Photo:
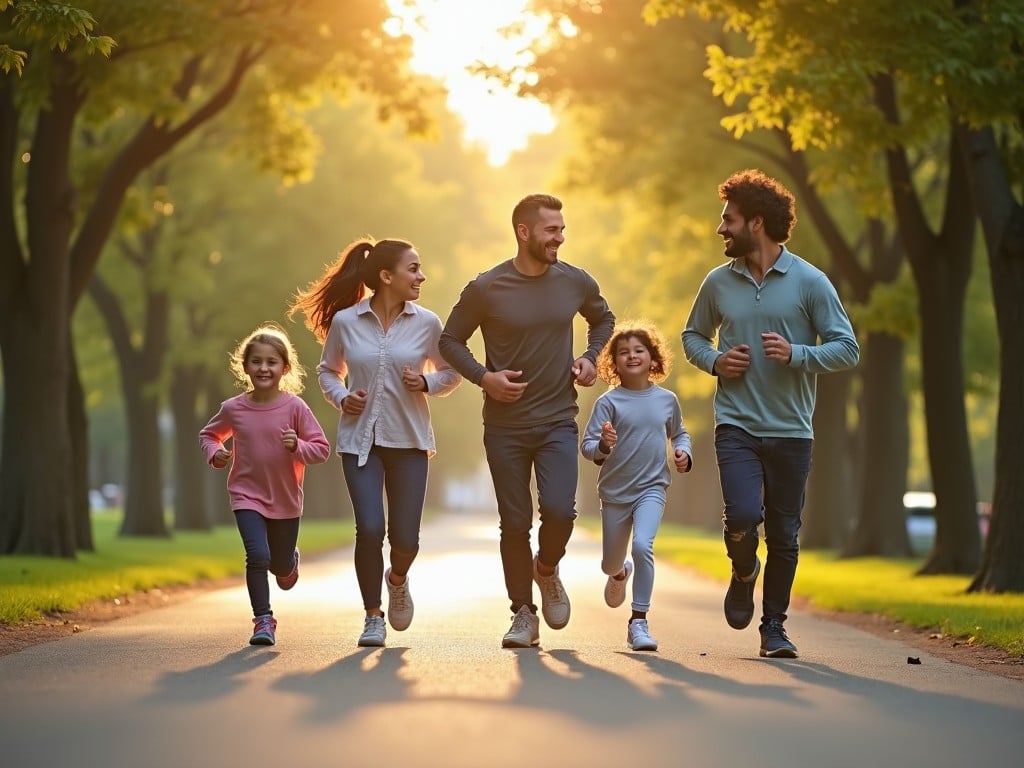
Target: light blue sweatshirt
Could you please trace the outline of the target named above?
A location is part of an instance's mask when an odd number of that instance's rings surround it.
[[[732,260],[712,270],[701,285],[681,336],[685,357],[698,368],[711,374],[716,357],[736,345],[749,344],[751,363],[741,378],[719,378],[714,404],[716,424],[732,424],[757,437],[813,438],[812,419],[815,401],[816,374],[850,369],[859,362],[859,348],[849,319],[830,280],[822,271],[783,247],[780,255],[759,286],[748,271],[744,257]],[[770,331],[782,335],[792,346],[792,359],[787,367],[764,357],[760,333]]]
[[[599,497],[604,501],[615,503],[631,503],[653,487],[667,488],[671,481],[667,445],[671,444],[672,451],[683,450],[692,460],[691,439],[682,421],[681,407],[674,393],[656,385],[640,390],[632,390],[617,386],[604,393],[596,400],[581,443],[581,454],[587,459],[601,464],[598,485]],[[604,422],[610,422],[617,432],[617,441],[609,454],[601,453],[599,445]]]

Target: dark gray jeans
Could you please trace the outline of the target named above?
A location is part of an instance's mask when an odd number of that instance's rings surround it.
[[[763,622],[771,619],[786,620],[798,560],[799,544],[798,539],[807,480],[811,465],[813,440],[798,438],[768,438],[756,437],[734,425],[719,425],[715,433],[716,452],[724,503],[724,537],[727,551],[736,573],[743,577],[753,572],[758,541],[757,525],[764,523],[767,554],[763,577]]]
[[[359,468],[357,455],[346,453],[341,454],[344,475],[354,511],[356,533],[354,552],[355,568],[364,608],[369,610],[381,607],[384,572],[383,545],[386,536],[390,546],[390,564],[395,574],[406,575],[419,551],[419,538],[428,473],[428,458],[426,452],[418,449],[388,448],[374,445],[371,449],[366,464]],[[387,498],[387,511],[384,504],[385,494]]]
[[[485,426],[483,440],[494,487],[500,522],[500,551],[507,591],[513,614],[526,604],[536,613],[537,608],[533,598],[531,530],[534,516],[531,479],[536,478],[540,524],[538,532],[538,558],[544,565],[557,566],[564,554],[576,518],[575,497],[578,475],[578,428],[574,419],[549,424],[520,428]]]

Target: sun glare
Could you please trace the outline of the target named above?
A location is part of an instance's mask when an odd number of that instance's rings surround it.
[[[508,69],[524,62],[522,49],[545,32],[545,20],[526,11],[527,0],[387,0],[395,22],[393,28],[413,38],[413,69],[438,78],[448,90],[448,106],[463,121],[465,138],[470,143],[483,146],[492,165],[503,166],[512,152],[525,148],[531,135],[547,133],[554,129],[556,120],[547,106],[533,99],[523,99],[469,71],[470,66],[481,63]],[[499,30],[512,24],[521,25],[521,32],[512,37],[504,37]]]

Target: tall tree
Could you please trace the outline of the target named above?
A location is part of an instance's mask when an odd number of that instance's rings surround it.
[[[929,572],[971,572],[978,562],[979,546],[974,483],[964,405],[962,355],[962,315],[972,257],[973,216],[966,192],[966,178],[956,139],[950,135],[949,83],[974,80],[980,72],[969,57],[952,55],[960,22],[949,0],[897,5],[879,2],[860,3],[856,14],[832,3],[801,7],[785,2],[650,0],[647,7],[652,17],[696,10],[742,32],[751,41],[750,55],[732,57],[712,48],[709,74],[719,94],[735,109],[727,124],[738,134],[758,128],[786,128],[795,146],[816,146],[826,149],[860,150],[865,172],[879,152],[884,153],[887,181],[899,229],[911,266],[921,304],[922,358],[929,457],[937,502],[937,542],[923,569]],[[931,223],[932,214],[918,186],[924,176],[934,175],[933,166],[945,180],[945,209],[936,228]],[[922,152],[928,161],[915,174],[913,158]],[[945,159],[930,152],[937,143],[949,148]],[[949,466],[971,467],[971,471],[948,472]],[[991,0],[986,7],[1008,6],[1003,0]],[[908,27],[917,30],[912,40],[906,36]]]
[[[5,386],[5,415],[0,443],[0,551],[74,556],[76,549],[75,509],[86,505],[81,464],[70,429],[76,426],[68,400],[74,401],[70,315],[89,284],[127,192],[139,174],[204,125],[221,115],[245,86],[253,104],[251,132],[264,135],[254,154],[286,151],[304,133],[292,104],[322,88],[361,89],[381,94],[383,111],[415,116],[419,90],[404,70],[409,42],[381,31],[388,12],[382,1],[285,0],[264,2],[184,0],[175,3],[141,4],[96,0],[89,11],[70,3],[0,0],[0,275],[0,346]],[[76,136],[88,126],[108,126],[114,121],[133,126],[120,144],[94,157],[96,186],[86,189],[73,174]]]

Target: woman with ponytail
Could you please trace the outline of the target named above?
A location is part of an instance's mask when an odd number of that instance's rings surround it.
[[[387,620],[396,631],[406,630],[414,617],[408,573],[417,554],[430,457],[436,452],[426,395],[445,397],[459,385],[462,377],[439,355],[438,342],[442,328],[438,315],[416,304],[425,278],[418,253],[410,242],[394,239],[375,240],[368,237],[352,242],[318,279],[297,294],[288,315],[303,312],[307,326],[324,345],[317,378],[325,398],[340,411],[336,450],[340,457],[356,520],[355,567],[366,616],[358,646],[385,646],[386,629],[382,607],[382,582],[387,585],[389,596]],[[386,535],[390,548],[390,568],[384,569],[383,546]]]

